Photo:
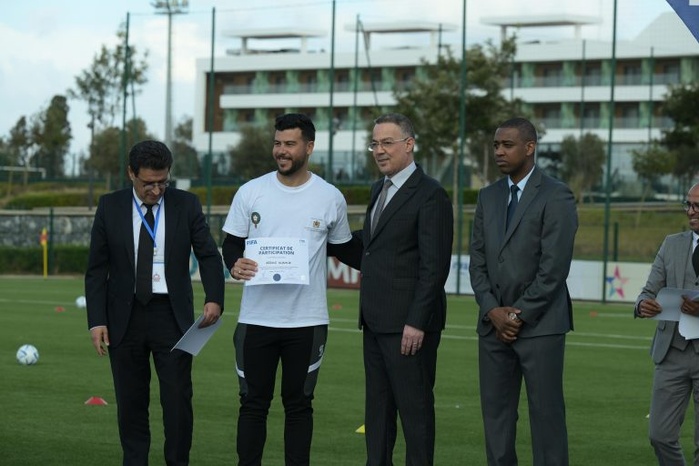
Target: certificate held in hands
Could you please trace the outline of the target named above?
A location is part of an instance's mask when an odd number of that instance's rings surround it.
[[[245,282],[246,286],[266,284],[286,284],[309,285],[309,263],[308,244],[305,238],[275,238],[266,237],[246,239],[245,257],[255,261],[259,265],[255,276]]]

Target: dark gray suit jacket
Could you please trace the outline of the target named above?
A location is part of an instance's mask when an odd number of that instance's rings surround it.
[[[691,255],[693,236],[691,230],[667,236],[660,247],[652,266],[646,283],[636,301],[635,310],[643,299],[655,299],[659,291],[664,287],[677,288],[683,288],[685,275]],[[651,347],[651,356],[654,363],[659,364],[665,357],[670,347],[677,322],[660,320],[659,319]]]
[[[90,251],[85,283],[87,306],[88,328],[103,325],[108,327],[111,346],[116,347],[122,339],[127,329],[134,299],[135,282],[134,243],[132,218],[133,194],[132,187],[104,195],[100,199],[92,227]],[[194,322],[193,295],[189,263],[192,250],[199,262],[200,274],[206,295],[205,302],[218,302],[223,310],[224,296],[223,263],[216,244],[211,235],[198,198],[189,192],[169,188],[164,192],[165,224],[165,276],[171,305],[179,327],[184,333]]]
[[[449,271],[453,236],[453,215],[451,202],[442,186],[435,180],[425,175],[419,165],[415,171],[395,194],[385,208],[376,227],[373,238],[370,229],[372,208],[378,197],[383,184],[383,178],[372,186],[371,203],[368,208],[362,234],[363,254],[361,262],[360,327],[365,323],[374,333],[402,333],[406,324],[425,331],[440,331],[444,328],[446,317],[446,298],[444,287]]]
[[[544,174],[539,168],[535,167],[523,191],[509,229],[505,231],[506,214],[509,192],[507,176],[480,191],[476,209],[470,252],[470,280],[480,309],[477,330],[483,337],[494,329],[486,315],[492,308],[510,305],[521,310],[520,318],[527,324],[522,326],[519,334],[521,338],[565,333],[573,328],[572,307],[566,283],[572,258],[575,234],[578,226],[575,199],[569,188],[564,184]]]

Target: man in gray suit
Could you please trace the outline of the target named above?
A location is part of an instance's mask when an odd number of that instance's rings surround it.
[[[575,199],[567,186],[543,173],[535,164],[537,136],[534,126],[527,119],[516,118],[503,122],[496,131],[493,144],[496,162],[501,172],[507,176],[481,190],[477,201],[470,252],[470,272],[471,282],[479,308],[478,318],[480,391],[488,465],[509,466],[518,464],[515,442],[521,384],[524,377],[528,396],[534,466],[568,465],[568,447],[562,382],[566,333],[573,328],[572,307],[566,283],[572,258],[577,222]]]
[[[683,452],[679,442],[680,430],[689,400],[694,390],[695,412],[699,412],[699,367],[697,355],[699,351],[699,340],[686,340],[678,331],[678,322],[659,320],[651,347],[651,355],[655,365],[650,412],[649,437],[660,465],[686,465]],[[689,222],[690,231],[670,235],[665,238],[654,261],[647,281],[636,302],[634,313],[635,317],[652,318],[663,310],[656,300],[657,292],[666,287],[699,291],[699,249],[696,244],[699,239],[699,184],[695,184],[688,192],[684,206]],[[699,317],[699,303],[684,296],[680,309],[682,313]],[[695,447],[694,464],[699,464],[699,423],[695,418]]]

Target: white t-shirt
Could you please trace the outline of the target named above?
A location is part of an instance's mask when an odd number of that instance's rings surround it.
[[[351,233],[348,222],[346,201],[338,189],[313,173],[306,183],[298,187],[287,187],[278,180],[276,172],[272,172],[243,184],[236,193],[223,227],[224,232],[241,238],[274,237],[305,238],[308,244],[309,262],[309,285],[278,284],[245,286],[238,320],[242,323],[281,328],[292,328],[329,324],[326,293],[327,283],[327,262],[326,243],[341,244],[351,240]]]

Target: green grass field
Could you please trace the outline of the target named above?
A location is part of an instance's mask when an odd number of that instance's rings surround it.
[[[120,464],[121,458],[115,416],[116,410],[108,359],[98,357],[91,345],[86,327],[85,311],[77,308],[74,300],[83,293],[82,278],[0,277],[0,463],[6,466]],[[575,330],[568,338],[565,378],[571,465],[656,465],[647,437],[647,417],[653,366],[648,353],[654,322],[633,320],[630,305],[604,305],[597,303],[575,303]],[[331,318],[329,339],[315,399],[315,426],[312,453],[312,465],[362,465],[365,460],[363,435],[355,432],[363,423],[363,373],[361,351],[361,335],[357,328],[357,291],[331,290],[328,300]],[[453,296],[449,298],[448,322],[440,349],[436,391],[437,433],[435,465],[485,465],[478,388],[474,298]],[[223,324],[194,362],[195,426],[191,463],[197,466],[236,464],[235,435],[238,401],[232,340],[241,287],[229,284]],[[283,419],[281,403],[277,395],[270,414],[264,465],[283,465],[282,427]],[[157,385],[153,383],[151,411],[152,430],[151,465],[163,464],[161,414],[157,398]],[[521,402],[518,444],[521,465],[532,465],[525,395]],[[36,366],[20,366],[14,358],[18,346],[29,342],[39,348],[40,360]],[[681,439],[691,462],[693,417],[689,415]],[[108,406],[88,406],[83,403],[92,396],[105,398]],[[403,444],[398,443],[394,457],[397,465],[404,464]],[[200,286],[196,283],[197,302],[202,302]]]

